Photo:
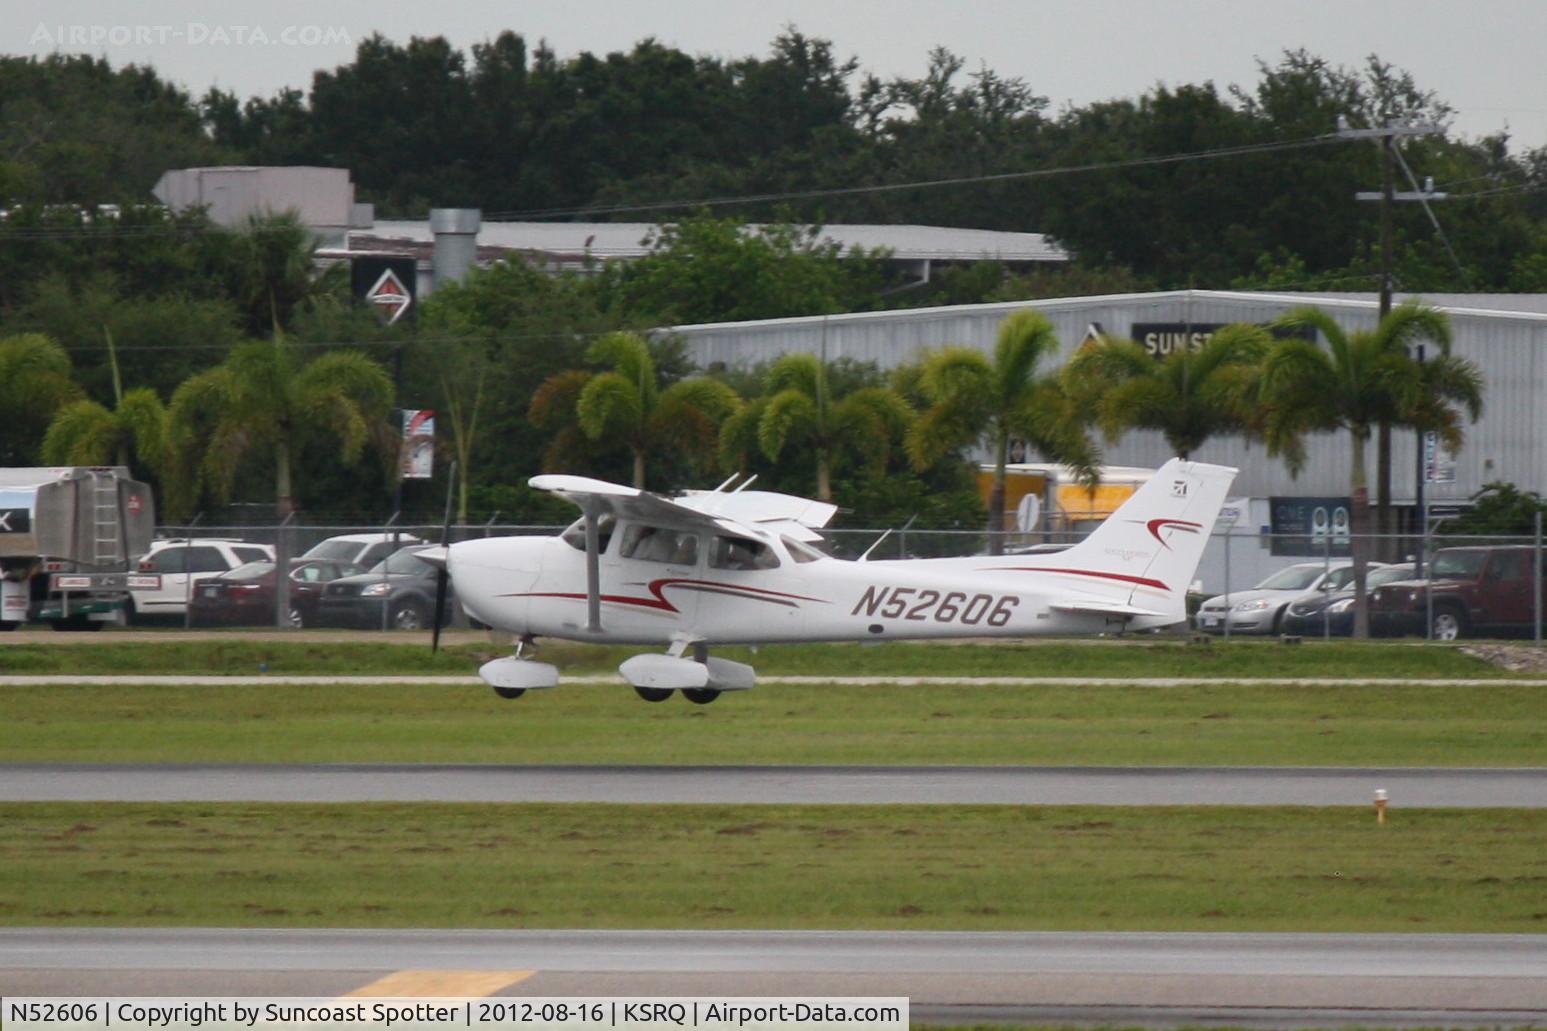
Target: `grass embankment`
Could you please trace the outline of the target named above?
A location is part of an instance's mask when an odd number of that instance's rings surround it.
[[[1082,677],[1198,677],[1221,678],[1287,677],[1486,678],[1519,677],[1447,646],[1397,642],[1311,641],[1295,648],[1268,641],[1216,641],[1205,645],[1126,640],[1117,642],[892,643],[876,646],[845,644],[768,646],[756,652],[746,648],[715,649],[714,654],[753,664],[762,675],[1035,676]],[[61,642],[12,644],[0,637],[0,674],[253,674],[257,673],[353,675],[472,674],[479,662],[508,652],[491,643],[459,644],[433,655],[428,646],[337,640],[182,640],[170,632],[120,644],[97,639],[72,647],[70,635],[59,635]],[[636,647],[605,647],[545,642],[539,657],[569,674],[610,673],[628,656],[655,649]]]
[[[342,685],[117,686],[95,685],[0,687],[0,714],[10,731],[0,739],[0,762],[444,762],[467,763],[1197,765],[1535,766],[1547,758],[1547,688],[1532,685],[1258,686],[1225,683],[1163,688],[1120,686],[899,686],[767,685],[700,708],[679,699],[647,705],[622,685],[573,685],[504,702],[480,686]]]
[[[0,804],[0,923],[12,925],[208,925],[239,926],[856,928],[1532,932],[1547,931],[1547,810],[1400,811],[1382,828],[1365,809],[1283,809],[514,805],[178,805]]]

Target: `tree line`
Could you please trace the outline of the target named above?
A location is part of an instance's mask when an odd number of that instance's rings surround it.
[[[1010,299],[1100,288],[1099,281],[1159,286],[1373,289],[1378,255],[1378,220],[1352,196],[1381,182],[1378,149],[1365,142],[1328,142],[1341,122],[1367,128],[1405,119],[1446,124],[1452,109],[1410,75],[1373,56],[1360,68],[1339,67],[1302,50],[1260,65],[1256,83],[1222,88],[1211,82],[1156,87],[1141,95],[1052,111],[1034,83],[979,68],[940,48],[928,54],[917,77],[878,78],[822,40],[789,29],[763,55],[727,58],[688,54],[647,38],[625,52],[565,56],[510,31],[462,52],[440,37],[362,40],[351,63],[316,73],[310,85],[250,99],[213,89],[196,98],[143,67],[118,68],[86,55],[0,59],[0,207],[140,202],[165,168],[217,162],[345,166],[382,215],[423,217],[430,206],[474,206],[490,216],[679,220],[707,199],[803,194],[715,208],[748,221],[913,223],[1049,233],[1077,258],[1063,282],[1023,281],[989,265],[955,272],[929,287],[881,303],[898,304]],[[1516,152],[1503,134],[1470,141],[1441,134],[1402,143],[1406,164],[1452,196],[1437,209],[1450,248],[1415,204],[1396,213],[1398,284],[1412,290],[1547,290],[1547,147]],[[896,189],[901,184],[965,179],[975,182]],[[1234,156],[1171,160],[1227,150]]]
[[[1343,431],[1353,447],[1355,511],[1363,512],[1365,444],[1380,424],[1435,430],[1453,447],[1481,409],[1483,385],[1474,366],[1450,354],[1449,323],[1437,309],[1402,304],[1372,332],[1348,334],[1317,309],[1295,310],[1274,329],[1314,328],[1311,339],[1244,324],[1221,329],[1201,348],[1154,358],[1135,342],[1109,338],[1081,348],[1060,368],[1050,367],[1059,346],[1050,323],[1030,308],[1006,317],[991,348],[970,340],[937,349],[895,369],[792,352],[760,367],[709,375],[693,368],[669,334],[647,333],[677,282],[652,265],[680,262],[683,240],[724,236],[727,226],[713,220],[690,222],[641,262],[593,276],[548,276],[519,261],[495,263],[433,293],[415,324],[384,326],[346,291],[340,275],[307,273],[312,245],[291,218],[259,220],[215,246],[223,231],[207,226],[187,247],[234,257],[222,280],[241,289],[207,300],[230,336],[230,344],[200,351],[198,325],[171,340],[134,336],[141,319],[169,333],[186,298],[144,299],[125,312],[82,305],[98,325],[72,311],[69,276],[49,276],[19,315],[30,331],[0,337],[0,397],[10,414],[0,448],[6,464],[128,464],[155,481],[173,519],[237,498],[271,500],[277,513],[328,511],[351,495],[379,515],[392,493],[398,438],[388,418],[395,404],[438,410],[443,468],[453,456],[461,466],[458,517],[550,520],[563,514],[519,484],[542,468],[583,472],[657,489],[701,483],[709,476],[755,473],[771,488],[838,501],[856,524],[897,522],[918,514],[921,526],[1000,527],[1004,466],[1012,439],[1094,478],[1104,444],[1133,429],[1157,430],[1184,457],[1221,434],[1255,436],[1297,470],[1309,433]],[[819,274],[832,255],[794,249],[769,265],[770,289],[833,285]],[[976,446],[992,454],[997,473],[986,513],[965,455]],[[269,314],[267,333],[243,333],[244,305]],[[188,370],[164,363],[162,348],[199,355]],[[701,281],[738,266],[699,256]],[[1415,341],[1433,342],[1439,354],[1423,364],[1408,356]],[[730,234],[756,252],[765,237]],[[435,494],[409,501],[433,512]]]

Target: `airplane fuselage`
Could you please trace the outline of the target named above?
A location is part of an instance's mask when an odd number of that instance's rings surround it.
[[[559,538],[501,539],[458,543],[452,553],[452,575],[471,614],[494,627],[520,635],[637,644],[666,644],[683,639],[722,644],[998,637],[1093,633],[1174,622],[1165,618],[1123,620],[1099,613],[1067,611],[1068,600],[1081,594],[1081,579],[1101,574],[1059,570],[1046,555],[852,562],[794,552],[770,540],[762,569],[715,568],[703,546],[693,562],[645,561],[618,556],[617,540],[600,558],[601,636],[588,630],[585,553]],[[1173,585],[1135,583],[1136,591],[1168,595]]]

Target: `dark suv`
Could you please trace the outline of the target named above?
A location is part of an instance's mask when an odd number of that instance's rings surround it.
[[[436,568],[416,556],[432,545],[417,545],[400,549],[368,572],[338,579],[326,584],[316,608],[317,624],[325,626],[413,630],[431,627],[433,621],[436,589]],[[444,624],[463,623],[452,586],[448,583]]]
[[[1531,546],[1447,547],[1436,552],[1429,569],[1433,579],[1427,583],[1415,580],[1401,581],[1377,587],[1370,595],[1371,628],[1382,633],[1424,634],[1426,623],[1434,640],[1450,640],[1474,634],[1516,635],[1533,633],[1535,582]]]

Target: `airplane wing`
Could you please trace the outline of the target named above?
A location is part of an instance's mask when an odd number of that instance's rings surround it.
[[[641,490],[587,477],[556,474],[545,474],[530,478],[531,487],[553,493],[575,504],[584,512],[598,516],[609,513],[629,520],[643,520],[666,528],[682,530],[746,532],[739,524],[680,504],[670,499]]]
[[[838,509],[832,504],[777,492],[744,490],[740,491],[689,491],[675,501],[678,505],[750,525],[774,524],[783,525],[791,523],[811,529],[825,527]]]

